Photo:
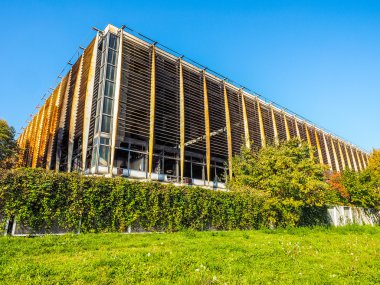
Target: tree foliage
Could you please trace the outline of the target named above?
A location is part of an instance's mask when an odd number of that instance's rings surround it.
[[[229,188],[233,191],[247,191],[255,193],[261,193],[267,197],[265,205],[270,211],[271,215],[268,217],[274,225],[281,225],[281,221],[285,215],[287,221],[291,221],[289,225],[296,225],[299,221],[301,217],[303,209],[314,207],[321,207],[335,202],[335,197],[334,193],[326,182],[325,174],[326,170],[325,166],[319,164],[312,158],[310,158],[310,149],[307,143],[302,142],[296,139],[283,142],[281,144],[268,146],[255,151],[245,148],[242,149],[241,154],[234,157],[232,165],[233,177],[228,183]]]
[[[15,131],[13,127],[9,126],[7,122],[4,120],[0,119],[0,169],[9,169],[16,165],[17,160],[17,156],[18,150],[17,143],[15,139]]]

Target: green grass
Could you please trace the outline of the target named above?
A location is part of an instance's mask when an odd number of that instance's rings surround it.
[[[36,237],[0,237],[0,284],[7,284],[140,284],[258,284],[262,283],[291,284],[375,284],[380,282],[380,227],[352,227],[279,230],[212,232],[193,232],[138,234],[92,234]]]

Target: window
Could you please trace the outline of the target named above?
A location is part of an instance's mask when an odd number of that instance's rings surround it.
[[[112,50],[109,50],[108,53],[108,59],[107,61],[109,64],[116,65],[117,54],[118,53]]]
[[[114,66],[110,65],[107,65],[106,78],[106,79],[113,80],[114,80],[115,76],[115,70],[116,70]]]
[[[109,47],[115,50],[117,49],[118,38],[115,35],[111,34],[110,33],[109,42]]]
[[[99,147],[99,165],[104,166],[108,166],[109,160],[109,146],[101,145]]]
[[[114,83],[110,82],[106,80],[105,83],[105,88],[104,95],[108,97],[113,98],[114,94]]]
[[[110,131],[111,119],[112,118],[106,115],[103,115],[102,118],[101,128],[101,132],[109,133]]]
[[[113,100],[106,97],[105,96],[103,103],[103,113],[109,115],[111,115],[112,110]]]

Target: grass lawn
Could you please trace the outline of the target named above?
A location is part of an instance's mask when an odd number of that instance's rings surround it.
[[[280,284],[286,283],[309,284],[380,284],[380,227],[364,227],[352,226],[340,228],[317,228],[313,229],[303,228],[288,230],[238,231],[224,232],[197,232],[189,231],[176,233],[128,234],[92,234],[34,237],[0,237],[0,284],[86,284],[90,283],[103,284],[247,284],[273,283]]]

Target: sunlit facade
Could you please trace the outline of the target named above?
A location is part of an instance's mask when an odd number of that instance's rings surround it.
[[[359,171],[366,167],[368,160],[367,153],[289,112],[267,103],[227,80],[157,44],[109,25],[104,31],[98,33],[36,114],[19,138],[24,165],[62,171],[80,171],[87,174],[99,174],[120,175],[136,178],[200,185],[223,187],[223,183],[232,173],[228,170],[233,156],[241,150],[242,145],[256,149],[296,137],[308,142],[316,150],[311,155],[334,171],[340,171],[347,168]]]

